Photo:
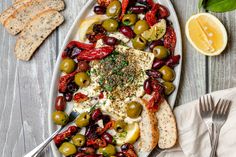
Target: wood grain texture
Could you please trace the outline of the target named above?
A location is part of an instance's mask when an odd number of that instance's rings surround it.
[[[65,23],[44,42],[30,62],[25,62],[17,61],[13,53],[15,38],[9,35],[4,28],[0,26],[0,98],[0,109],[0,157],[21,157],[25,153],[29,151],[44,140],[48,135],[47,110],[49,90],[51,82],[52,73],[57,56],[67,32],[80,10],[86,2],[86,0],[66,0],[66,10],[62,12],[66,19]],[[213,91],[236,86],[236,70],[235,66],[236,54],[236,11],[223,14],[215,14],[224,24],[228,32],[230,41],[225,53],[217,57],[208,58],[196,52],[186,39],[184,32],[185,23],[190,16],[197,12],[197,0],[173,0],[173,4],[177,12],[181,26],[183,39],[183,68],[180,88],[176,105],[180,105],[189,101],[195,99],[209,91]],[[2,11],[10,5],[11,1],[7,0],[1,0],[0,5],[0,11]],[[50,147],[40,156],[45,157],[52,157]]]

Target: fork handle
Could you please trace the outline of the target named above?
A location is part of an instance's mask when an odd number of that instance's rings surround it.
[[[64,127],[62,127],[57,130],[43,142],[38,146],[28,153],[29,154],[24,155],[24,157],[37,157],[43,150],[53,139]]]
[[[216,155],[218,144],[220,132],[219,129],[218,130],[214,124],[213,125],[214,132],[213,135],[214,133],[213,139],[213,143],[211,152],[210,157],[216,157]]]

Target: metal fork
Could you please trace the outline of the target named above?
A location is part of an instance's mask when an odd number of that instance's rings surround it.
[[[215,134],[214,139],[211,152],[210,157],[216,157],[216,152],[218,145],[218,143],[220,132],[221,129],[227,119],[230,109],[231,105],[231,101],[222,99],[220,99],[217,104],[213,114],[213,120],[214,136]]]
[[[72,124],[79,114],[77,111],[72,110],[72,111],[69,116],[69,123],[64,126],[62,126],[51,135],[43,142],[31,151],[24,156],[25,157],[37,157],[44,149],[53,139],[54,137],[64,129],[71,125],[72,125]],[[96,105],[97,104],[93,105],[90,109],[89,113],[91,113],[96,106]]]
[[[199,109],[202,120],[204,121],[207,127],[209,134],[211,143],[211,145],[213,141],[212,139],[213,135],[211,134],[213,133],[212,130],[212,116],[214,108],[214,103],[211,95],[205,95],[207,96],[203,96],[199,98]]]

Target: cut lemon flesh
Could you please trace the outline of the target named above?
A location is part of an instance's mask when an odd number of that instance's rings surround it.
[[[82,21],[79,27],[78,32],[79,41],[85,42],[86,38],[86,34],[88,30],[93,24],[101,22],[108,18],[106,15],[96,15],[89,17]]]
[[[193,16],[187,21],[186,26],[186,35],[191,44],[200,52],[206,55],[211,56],[219,55],[225,48],[227,44],[227,35],[226,30],[222,23],[214,16],[208,13],[201,13]]]
[[[138,123],[131,123],[133,124],[128,124],[126,130],[125,128],[125,132],[121,133],[119,133],[115,136],[116,142],[117,145],[121,145],[126,143],[130,143],[132,144],[136,142],[140,135],[140,129]]]

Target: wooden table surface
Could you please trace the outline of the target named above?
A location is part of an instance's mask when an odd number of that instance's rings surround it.
[[[43,141],[48,135],[47,111],[49,91],[53,69],[54,68],[58,53],[67,32],[79,12],[81,7],[86,3],[86,0],[66,0],[67,9],[62,12],[66,20],[64,24],[47,39],[34,56],[31,61],[27,62],[17,61],[13,53],[15,41],[15,37],[8,34],[4,28],[0,25],[0,155],[3,157],[20,157]],[[197,12],[197,0],[173,0],[173,4],[175,8],[181,25],[183,41],[183,62],[180,88],[178,92],[178,98],[175,105],[179,105],[195,99],[204,94],[209,92],[228,88],[236,86],[236,11],[220,14],[214,14],[220,19],[227,29],[229,40],[227,48],[222,55],[215,57],[206,57],[196,52],[188,42],[185,36],[184,31],[186,20],[192,15]],[[0,11],[4,10],[11,4],[10,0],[0,0]],[[50,147],[41,155],[45,157],[52,157]]]

